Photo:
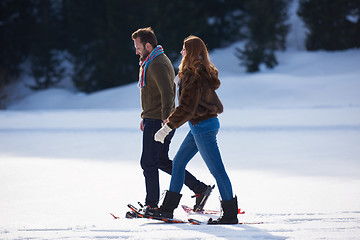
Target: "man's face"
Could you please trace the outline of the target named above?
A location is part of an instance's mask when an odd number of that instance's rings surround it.
[[[140,38],[136,38],[134,41],[134,45],[136,50],[136,55],[139,55],[141,61],[145,59],[149,54],[149,52],[141,42],[140,43]]]

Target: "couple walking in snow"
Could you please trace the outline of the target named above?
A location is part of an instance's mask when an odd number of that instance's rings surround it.
[[[212,224],[238,224],[237,214],[238,214],[237,198],[233,196],[232,186],[223,164],[217,143],[217,136],[220,126],[217,116],[224,110],[222,104],[215,92],[219,87],[218,70],[210,61],[206,46],[202,40],[195,36],[190,36],[185,39],[181,53],[182,59],[178,74],[179,78],[178,87],[179,104],[175,109],[175,73],[171,62],[160,45],[158,45],[155,33],[150,27],[136,30],[132,35],[136,52],[140,56],[139,87],[141,92],[142,120],[139,127],[143,132],[143,146],[141,160],[141,165],[145,179],[146,191],[146,214],[162,217],[173,218],[173,212],[178,206],[182,195],[180,194],[183,184],[187,185],[197,196],[194,211],[201,210],[203,206],[203,202],[211,191],[212,187],[198,180],[184,168],[198,151],[216,181],[222,199],[221,203],[223,214],[219,219],[208,222]],[[172,161],[169,158],[168,154],[170,142],[176,130],[186,122],[190,125],[190,130]],[[162,205],[158,208],[160,191],[158,169],[172,175],[169,189],[166,193]]]

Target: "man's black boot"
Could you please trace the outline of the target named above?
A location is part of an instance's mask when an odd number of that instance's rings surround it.
[[[194,197],[196,197],[196,202],[193,208],[194,213],[195,212],[202,211],[211,193],[215,186],[214,184],[213,186],[207,185],[209,186],[204,185],[206,186],[205,189],[202,190],[201,193],[199,193],[193,196]]]

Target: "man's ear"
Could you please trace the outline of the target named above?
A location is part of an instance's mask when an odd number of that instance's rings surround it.
[[[150,43],[146,43],[145,46],[146,50],[150,52],[154,49],[153,48],[151,44]]]

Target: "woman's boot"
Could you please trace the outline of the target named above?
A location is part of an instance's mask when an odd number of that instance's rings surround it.
[[[223,215],[219,218],[216,220],[209,219],[208,224],[237,224],[238,222],[237,216],[238,212],[238,206],[237,197],[235,196],[232,200],[224,201],[221,202],[222,209],[223,211]]]
[[[173,214],[174,210],[178,207],[180,200],[182,196],[181,194],[169,191],[167,191],[163,202],[161,206],[158,210],[156,214],[156,215],[160,217],[173,218]]]

